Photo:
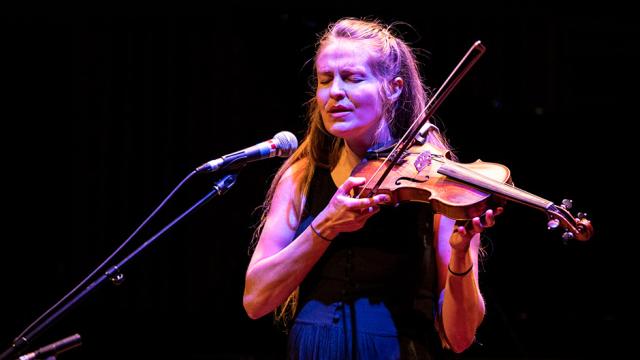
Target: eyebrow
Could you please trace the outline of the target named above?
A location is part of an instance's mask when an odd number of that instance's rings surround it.
[[[364,67],[360,66],[347,66],[349,67],[344,67],[339,70],[340,73],[366,73],[366,69]],[[333,73],[333,71],[328,69],[318,69],[317,73],[321,75],[325,74],[329,74]]]

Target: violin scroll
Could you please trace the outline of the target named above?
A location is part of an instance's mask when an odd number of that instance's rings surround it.
[[[555,229],[561,226],[565,229],[562,237],[565,241],[573,239],[584,241],[589,240],[593,234],[593,228],[590,221],[587,218],[587,213],[579,212],[575,218],[569,211],[572,206],[572,200],[564,199],[559,207],[554,204],[549,205],[546,209],[546,212],[550,218],[547,224],[548,229]]]

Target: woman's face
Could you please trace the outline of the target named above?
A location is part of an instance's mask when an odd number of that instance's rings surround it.
[[[374,75],[369,64],[371,56],[363,41],[340,40],[332,42],[323,49],[316,60],[317,81],[316,100],[319,106],[324,126],[331,135],[345,139],[352,149],[355,146],[366,151],[372,144],[383,114],[383,100],[381,96],[381,85],[379,81]]]

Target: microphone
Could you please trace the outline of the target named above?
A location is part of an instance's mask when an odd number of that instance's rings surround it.
[[[29,360],[45,358],[49,358],[50,356],[54,356],[77,346],[81,345],[81,338],[79,334],[75,334],[68,337],[43,347],[35,351],[19,357],[19,360]]]
[[[198,167],[195,172],[210,172],[233,165],[234,166],[243,165],[246,163],[276,156],[287,158],[298,148],[298,142],[296,137],[291,132],[283,131],[278,133],[271,139],[253,146],[244,149],[221,157],[210,161]]]

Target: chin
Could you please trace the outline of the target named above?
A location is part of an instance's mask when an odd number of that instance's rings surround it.
[[[348,138],[355,135],[357,133],[351,126],[347,126],[347,124],[343,123],[334,123],[331,127],[327,127],[327,131],[332,135],[341,138]]]

